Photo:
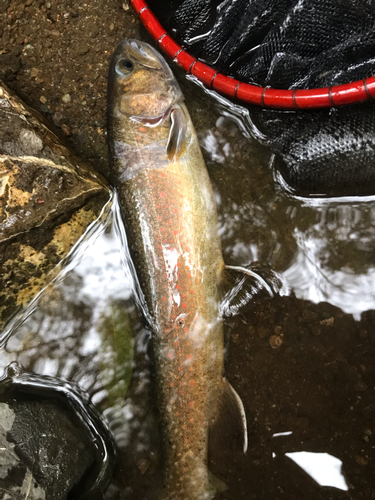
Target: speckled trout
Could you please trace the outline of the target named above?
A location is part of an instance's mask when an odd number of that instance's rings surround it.
[[[121,214],[125,227],[130,252],[144,299],[148,321],[152,332],[152,347],[154,356],[156,389],[162,440],[163,472],[162,486],[155,497],[162,500],[189,500],[212,499],[215,494],[215,483],[207,468],[207,455],[210,426],[217,420],[224,400],[229,400],[228,407],[235,407],[244,426],[246,421],[241,400],[223,377],[223,327],[219,309],[219,296],[218,287],[224,267],[220,240],[218,235],[216,206],[212,189],[196,135],[180,89],[168,65],[156,50],[147,44],[134,40],[124,40],[117,46],[111,62],[108,91],[109,140],[113,178],[118,195]]]

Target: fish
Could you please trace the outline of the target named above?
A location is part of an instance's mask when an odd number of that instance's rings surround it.
[[[160,426],[163,467],[161,484],[155,497],[162,500],[197,500],[213,498],[221,482],[208,471],[207,462],[210,436],[220,420],[220,413],[235,414],[234,420],[240,423],[244,450],[247,446],[246,417],[241,399],[224,377],[224,346],[223,321],[220,311],[220,286],[225,267],[218,230],[217,210],[213,191],[195,131],[180,88],[169,66],[155,48],[141,41],[126,39],[119,43],[111,59],[108,83],[108,136],[112,175],[131,259],[136,276],[143,313],[150,328],[155,388]]]

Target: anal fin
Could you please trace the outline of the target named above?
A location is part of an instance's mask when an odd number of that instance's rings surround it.
[[[222,392],[219,400],[215,406],[215,410],[216,414],[210,429],[210,448],[223,447],[233,450],[239,450],[246,454],[248,446],[248,439],[246,415],[244,407],[240,397],[228,381],[224,378]]]
[[[224,481],[223,481],[213,474],[208,470],[208,475],[210,484],[212,488],[215,493],[220,493],[226,491],[228,488]]]

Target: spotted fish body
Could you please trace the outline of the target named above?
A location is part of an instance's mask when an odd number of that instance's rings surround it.
[[[170,69],[156,50],[144,43],[133,40],[125,40],[118,45],[111,63],[108,94],[109,137],[113,175],[130,251],[147,309],[146,315],[151,326],[155,371],[156,391],[161,425],[164,466],[163,486],[158,498],[165,500],[196,500],[213,498],[214,492],[207,470],[207,455],[209,428],[217,410],[217,402],[223,390],[223,327],[219,312],[218,285],[224,266],[217,228],[217,213],[212,189],[196,135],[177,83]]]

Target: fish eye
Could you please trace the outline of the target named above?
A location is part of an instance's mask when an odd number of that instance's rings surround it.
[[[122,68],[130,72],[133,68],[134,67],[133,62],[127,59],[124,59],[120,61]]]
[[[120,75],[124,77],[130,75],[134,68],[134,64],[131,60],[127,59],[121,59],[117,62],[116,67],[116,72]]]

